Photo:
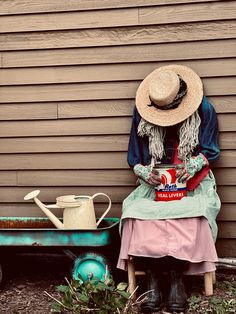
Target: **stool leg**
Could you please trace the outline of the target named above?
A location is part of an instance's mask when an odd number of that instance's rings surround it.
[[[213,284],[217,283],[216,282],[216,275],[215,271],[212,272],[212,276]]]
[[[213,275],[212,273],[214,272],[206,272],[204,275],[204,279],[205,291],[205,295],[208,296],[213,295]]]
[[[129,260],[128,263],[128,290],[131,295],[135,290],[136,286],[136,285],[135,268],[133,262]],[[136,293],[133,294],[133,298],[135,301],[136,297]]]

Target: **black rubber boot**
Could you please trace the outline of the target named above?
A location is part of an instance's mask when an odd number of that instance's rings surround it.
[[[169,312],[183,312],[186,310],[187,302],[187,295],[185,291],[185,288],[182,277],[182,273],[178,271],[174,270],[170,270],[170,289],[166,305]]]
[[[149,269],[144,272],[146,272],[147,284],[147,291],[152,290],[154,291],[150,292],[147,294],[148,300],[142,303],[141,306],[141,313],[152,313],[156,312],[160,310],[161,302],[161,294],[159,288],[157,276],[153,270]]]

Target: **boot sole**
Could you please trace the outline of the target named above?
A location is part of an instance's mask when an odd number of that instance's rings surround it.
[[[161,306],[153,308],[154,307],[150,307],[149,306],[145,307],[141,307],[141,313],[148,313],[157,312],[161,310]]]
[[[186,310],[187,306],[178,306],[177,304],[175,305],[167,305],[167,310],[171,312],[184,312]]]
[[[150,309],[146,308],[148,309],[143,309],[142,308],[141,313],[146,314],[155,313],[160,311],[161,309],[162,308],[157,308],[153,309],[152,307],[152,309],[148,308]]]

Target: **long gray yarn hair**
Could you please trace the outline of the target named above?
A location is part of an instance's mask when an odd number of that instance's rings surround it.
[[[201,120],[197,110],[183,122],[178,131],[179,136],[178,157],[181,160],[185,163],[191,157],[194,150],[199,143],[199,128]],[[165,127],[158,126],[148,122],[142,118],[138,126],[138,135],[143,136],[149,136],[149,150],[150,154],[154,160],[156,162],[164,157],[165,153],[164,148],[164,142],[166,131]]]

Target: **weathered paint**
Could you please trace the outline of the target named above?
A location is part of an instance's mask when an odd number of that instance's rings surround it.
[[[54,226],[49,219],[45,218],[38,217],[34,218],[30,217],[1,217],[0,220],[0,228],[17,229],[28,228],[26,229],[51,228],[49,229],[55,228]]]
[[[38,217],[34,218],[22,217],[0,217],[0,246],[76,246],[81,247],[92,246],[90,247],[106,246],[112,242],[112,234],[118,230],[119,218],[106,218],[101,226],[102,227],[95,230],[61,230],[53,228],[44,228],[49,225],[49,219]],[[35,225],[35,229],[31,227]]]

